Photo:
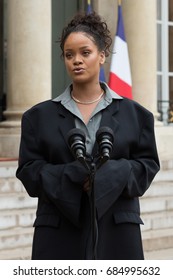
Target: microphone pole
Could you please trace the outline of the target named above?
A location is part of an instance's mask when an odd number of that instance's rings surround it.
[[[98,144],[99,148],[99,152],[100,156],[98,160],[98,164],[96,159],[92,161],[90,166],[91,170],[90,175],[90,185],[91,189],[90,198],[91,220],[92,236],[92,243],[93,247],[92,249],[93,253],[92,255],[92,259],[97,259],[97,254],[98,234],[98,226],[96,214],[95,197],[95,190],[94,183],[96,171],[108,160],[110,159],[110,155],[112,151],[114,139],[114,134],[111,128],[107,127],[102,127],[97,131],[96,136],[96,140]]]
[[[95,197],[95,192],[94,183],[96,171],[96,164],[93,162],[91,162],[90,171],[90,179],[89,177],[90,185],[90,194],[89,199],[90,203],[91,221],[91,226],[92,244],[92,258],[90,259],[96,260],[97,258],[97,252],[98,234],[98,227],[96,214]]]

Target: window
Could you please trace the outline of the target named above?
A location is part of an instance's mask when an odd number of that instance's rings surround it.
[[[157,0],[157,77],[158,99],[158,109],[160,113],[160,120],[165,124],[173,124],[173,116],[172,118],[173,112],[173,0],[164,0],[166,1]]]
[[[55,97],[64,91],[65,87],[69,85],[70,81],[70,79],[67,73],[66,74],[65,66],[63,61],[60,57],[61,55],[61,51],[59,45],[57,41],[61,34],[63,28],[70,18],[75,15],[77,11],[80,10],[84,9],[84,4],[83,0],[62,0],[56,1],[58,0],[52,0],[52,54],[52,97]]]
[[[170,101],[173,101],[173,1],[169,0],[169,93]]]
[[[4,119],[3,112],[6,108],[6,82],[7,78],[6,63],[7,42],[6,41],[6,10],[7,0],[0,0],[0,121],[3,121]]]

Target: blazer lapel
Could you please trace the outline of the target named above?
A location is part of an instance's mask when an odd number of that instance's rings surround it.
[[[68,142],[67,135],[70,130],[75,127],[75,124],[73,115],[66,109],[60,104],[57,105],[59,105],[58,108],[58,112],[60,120],[58,124],[60,131],[62,135],[63,136],[66,143],[68,146]]]

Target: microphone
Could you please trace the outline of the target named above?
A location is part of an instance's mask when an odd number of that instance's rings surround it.
[[[97,131],[96,135],[96,139],[99,146],[99,151],[102,161],[102,163],[106,162],[110,157],[110,156],[113,146],[114,139],[114,135],[112,129],[108,127],[102,127]]]
[[[69,146],[75,158],[83,162],[85,158],[86,153],[86,149],[85,144],[86,138],[84,133],[81,129],[75,128],[74,128],[70,130],[67,135],[68,141]]]

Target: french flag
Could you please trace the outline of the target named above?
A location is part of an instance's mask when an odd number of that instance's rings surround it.
[[[91,4],[91,0],[87,0],[87,12],[89,15],[92,11]]]
[[[118,17],[117,30],[114,42],[113,51],[110,68],[109,80],[108,84],[111,89],[121,96],[126,97],[130,99],[132,99],[132,83],[130,66],[128,52],[128,47],[127,45],[125,36],[123,19],[122,14],[122,10],[121,5],[118,5]]]

